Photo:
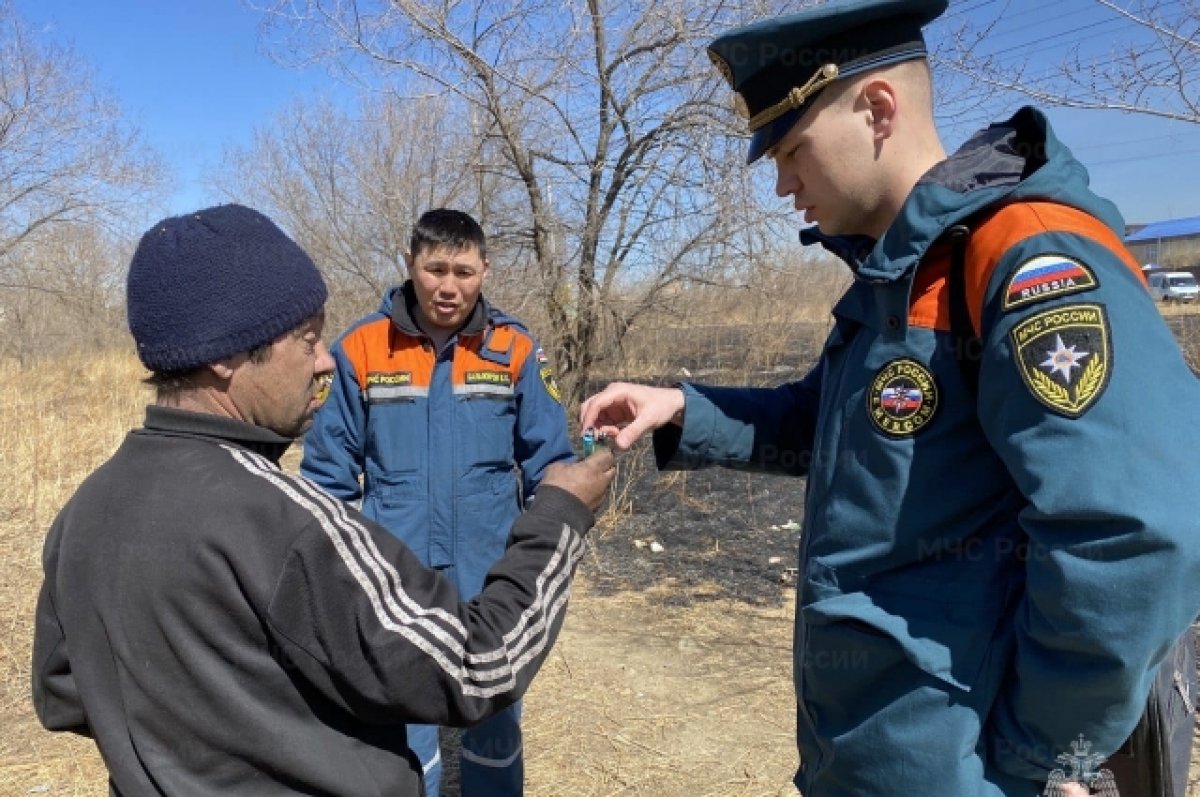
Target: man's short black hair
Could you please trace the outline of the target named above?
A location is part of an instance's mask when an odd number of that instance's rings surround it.
[[[457,250],[473,247],[477,248],[482,258],[486,258],[486,238],[480,225],[469,214],[453,209],[440,208],[426,211],[414,225],[410,239],[409,251],[414,258],[424,249],[429,248],[446,247]]]

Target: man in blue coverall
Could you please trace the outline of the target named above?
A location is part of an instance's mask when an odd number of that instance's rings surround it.
[[[549,464],[572,459],[565,414],[547,358],[526,327],[484,300],[482,288],[489,266],[484,232],[470,215],[453,209],[435,209],[423,214],[414,227],[406,259],[410,280],[385,294],[381,308],[352,325],[332,347],[336,371],[328,397],[306,439],[301,471],[339,499],[362,502],[362,511],[404,541],[425,565],[440,569],[455,582],[464,601],[480,593],[486,572],[503,554],[511,524],[536,489]],[[460,778],[464,797],[511,797],[524,791],[519,703],[463,733]],[[409,743],[425,768],[427,795],[438,796],[442,769],[437,726],[409,726]]]
[[[710,44],[709,55],[737,95],[751,135],[749,163],[765,155],[776,165],[776,190],[812,223],[800,236],[841,256],[855,279],[833,310],[834,324],[817,365],[800,380],[771,389],[613,384],[583,404],[581,418],[624,450],[650,430],[660,468],[727,467],[807,476],[794,647],[799,790],[809,797],[1022,797],[1111,793],[1112,770],[1140,719],[1159,666],[1179,685],[1166,710],[1185,746],[1191,735],[1190,657],[1165,658],[1200,609],[1199,427],[1192,418],[1200,390],[1121,242],[1123,222],[1113,205],[1089,191],[1086,171],[1031,107],[981,132],[947,156],[934,125],[931,80],[921,28],[945,10],[947,0],[864,0],[826,4],[726,33]]]

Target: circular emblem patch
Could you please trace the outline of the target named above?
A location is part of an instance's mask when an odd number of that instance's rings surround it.
[[[867,395],[868,413],[875,426],[886,435],[898,438],[913,436],[926,426],[932,419],[938,407],[938,391],[933,375],[927,366],[913,359],[901,358],[889,362],[878,372],[872,382]]]

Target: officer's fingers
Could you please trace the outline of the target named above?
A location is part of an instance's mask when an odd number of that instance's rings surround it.
[[[580,411],[581,426],[585,428],[594,427],[599,423],[608,422],[618,422],[630,415],[629,408],[628,390],[630,386],[623,383],[613,383],[597,394],[588,398],[581,404]]]
[[[599,395],[588,397],[580,404],[580,422],[581,428],[587,429],[595,426],[596,419],[599,413],[600,408],[597,402]]]
[[[630,423],[619,431],[611,440],[614,447],[620,451],[627,451],[647,432],[663,424],[656,423],[645,415],[639,415]]]
[[[604,423],[601,419],[597,419],[597,422],[592,427],[598,435],[599,435],[607,442],[611,444],[613,440],[620,432],[623,427],[621,425]]]

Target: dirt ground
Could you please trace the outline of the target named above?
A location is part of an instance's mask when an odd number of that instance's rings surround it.
[[[645,448],[626,454],[611,502],[615,510],[594,530],[560,640],[526,698],[527,793],[532,797],[703,797],[780,797],[797,794],[790,782],[796,763],[790,653],[794,574],[803,487],[802,481],[716,470],[689,474],[655,474]],[[0,797],[106,795],[104,769],[91,741],[41,731],[29,703],[29,655],[43,535],[54,514],[82,477],[111,452],[126,430],[138,423],[146,397],[132,389],[141,371],[126,358],[110,361],[89,359],[48,369],[0,365],[0,406],[4,406],[0,441],[0,531],[0,639]],[[1190,797],[1200,797],[1200,757],[1194,756]]]
[[[625,509],[608,517],[593,533],[559,642],[525,700],[527,794],[531,797],[617,795],[768,797],[797,794],[790,783],[797,761],[793,738],[790,647],[793,603],[787,568],[794,565],[797,531],[790,526],[801,485],[785,480],[718,472],[662,476],[646,472],[642,454],[632,454],[624,464],[620,493]],[[21,563],[8,587],[20,582],[19,611],[6,618],[0,653],[3,678],[0,696],[0,795],[106,795],[103,765],[89,741],[41,731],[29,707],[28,660],[41,534],[15,534],[15,525],[0,525],[0,546],[8,563]],[[445,794],[453,794],[454,774],[448,771]]]

